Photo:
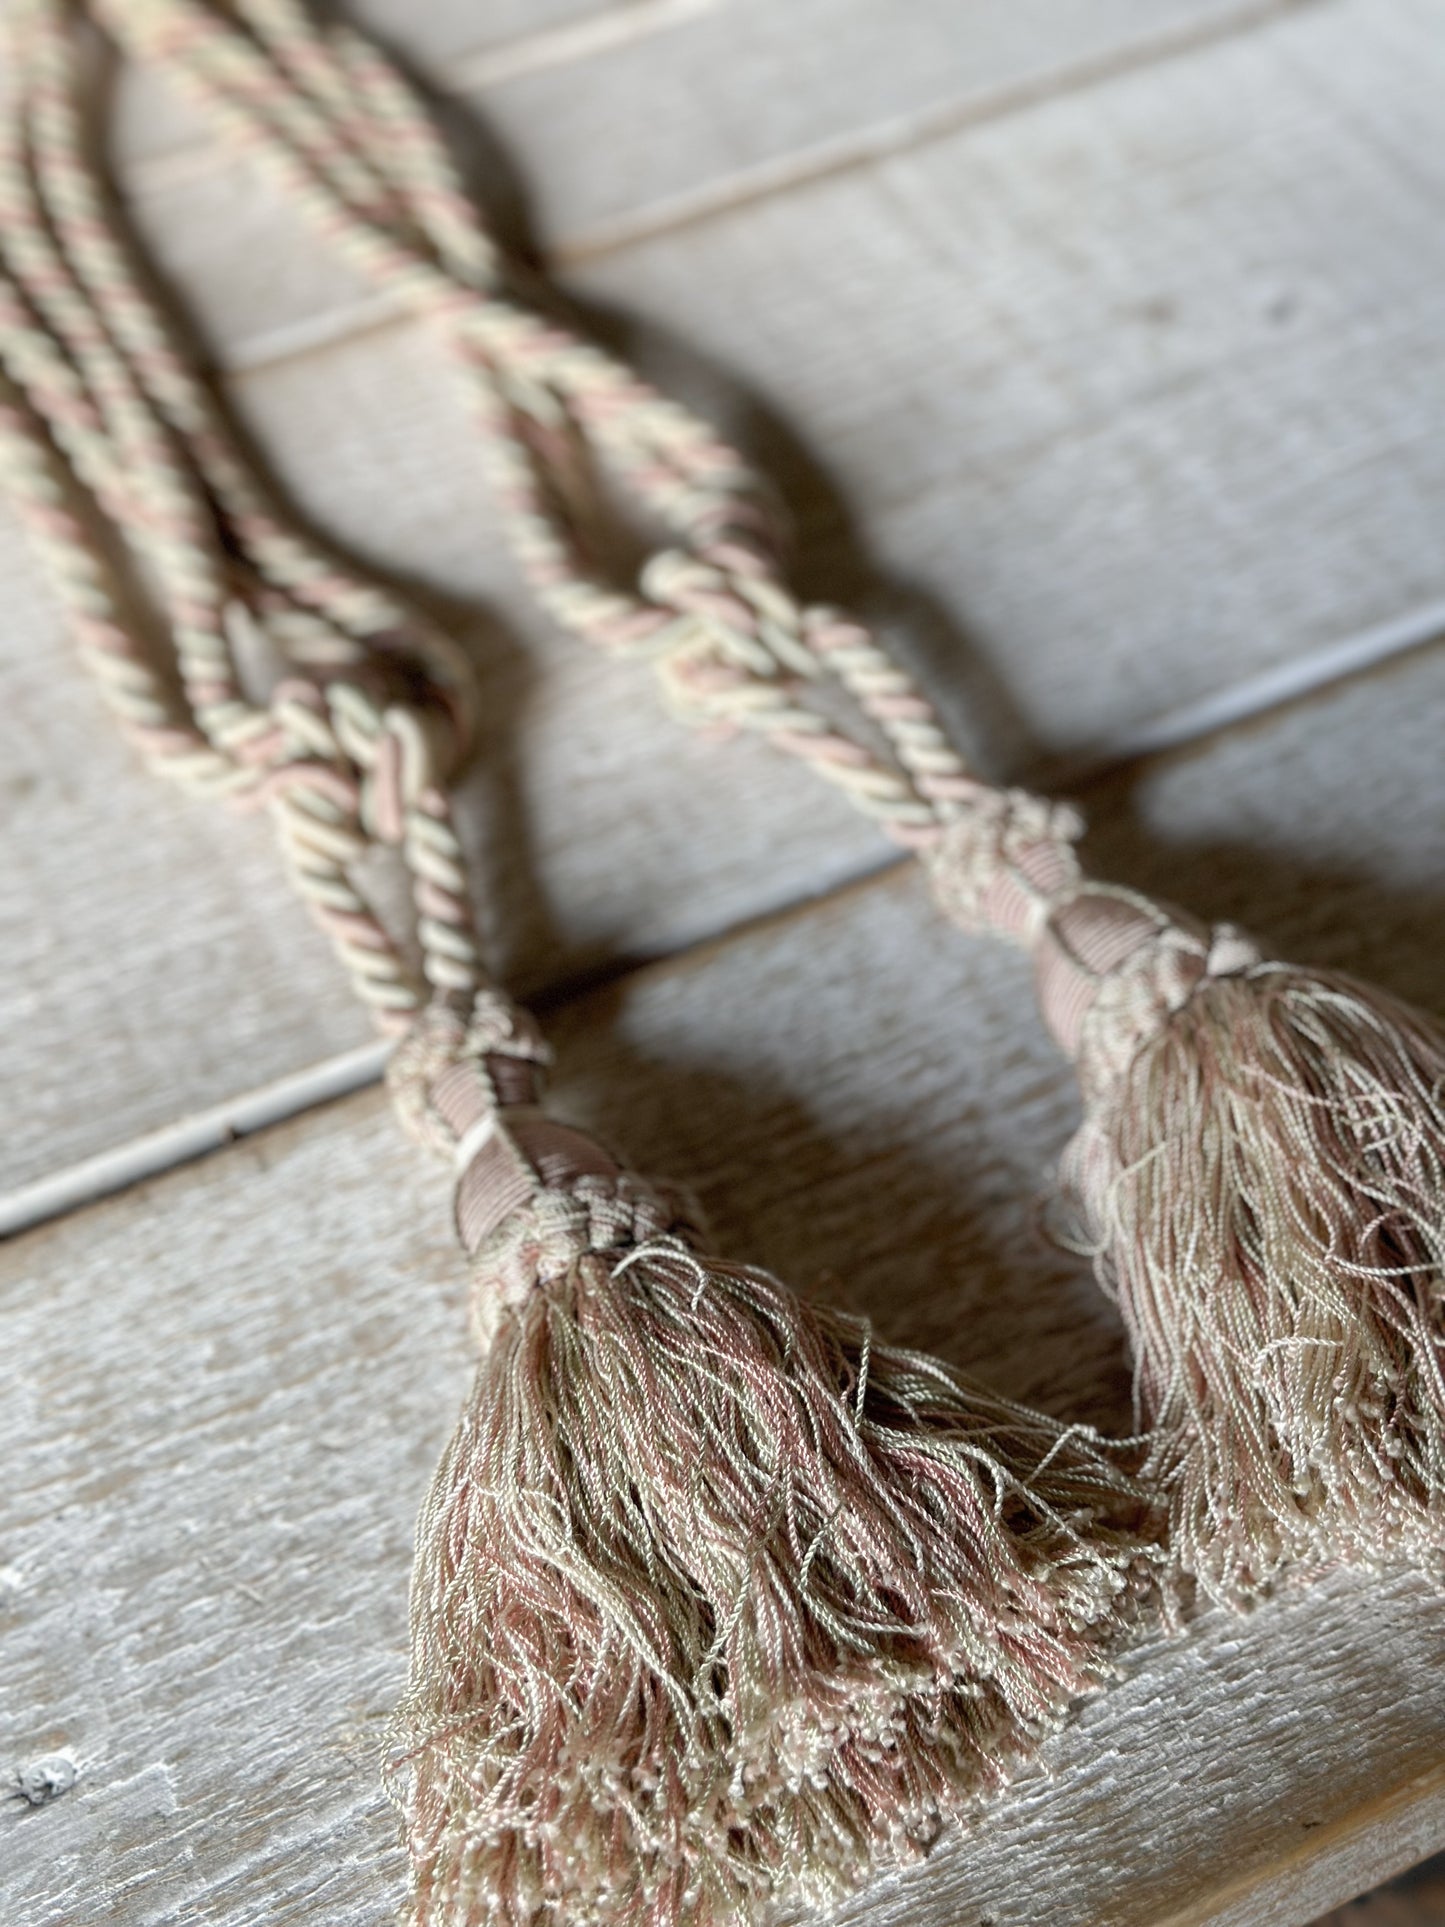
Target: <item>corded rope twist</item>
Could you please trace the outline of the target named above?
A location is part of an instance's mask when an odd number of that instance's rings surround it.
[[[292,874],[335,943],[362,998],[384,1017],[416,1009],[420,985],[354,881],[370,843],[397,845],[412,876],[424,978],[436,989],[464,994],[482,981],[464,874],[442,787],[470,724],[468,678],[446,643],[285,526],[268,504],[107,226],[79,117],[76,20],[93,17],[128,51],[157,59],[197,95],[215,124],[252,152],[344,254],[403,304],[436,325],[464,369],[483,425],[506,529],[546,610],[584,640],[653,662],[671,709],[699,728],[751,731],[816,770],[899,843],[925,855],[939,900],[960,922],[993,926],[1044,954],[1076,956],[1051,936],[1066,904],[1128,895],[1084,882],[1072,850],[1081,826],[1071,811],[973,777],[930,704],[874,634],[833,609],[800,605],[782,579],[778,519],[749,464],[698,419],[564,323],[482,227],[429,116],[391,63],[350,27],[316,22],[297,0],[13,0],[12,21],[24,84],[0,149],[0,205],[8,279],[0,294],[11,376],[60,451],[125,538],[164,606],[189,715],[172,727],[138,648],[117,647],[114,616],[92,611],[88,653],[152,756],[199,787],[266,798],[275,808]],[[101,572],[77,531],[55,515],[43,454],[13,408],[11,469],[32,496],[73,597],[95,604]],[[666,535],[627,587],[590,560],[605,520],[609,476]],[[259,708],[243,692],[237,636],[253,621],[294,670]],[[393,649],[424,693],[420,708],[386,684]],[[851,699],[859,726],[842,728],[819,687],[831,681]],[[1123,963],[1111,950],[1106,964],[1068,979],[1069,999]],[[1072,1049],[1082,1018],[1053,1024]]]
[[[750,467],[701,422],[546,311],[484,231],[425,112],[395,71],[349,28],[317,24],[292,0],[244,0],[225,10],[190,0],[131,0],[94,9],[121,44],[173,67],[224,130],[255,153],[327,235],[396,298],[437,323],[470,376],[510,537],[546,609],[565,626],[606,649],[654,658],[672,707],[698,726],[748,729],[809,764],[905,845],[928,845],[955,807],[977,791],[927,701],[875,639],[831,611],[800,608],[778,575],[776,523]],[[587,559],[603,493],[592,459],[596,456],[675,537],[641,570],[636,592],[608,581]],[[837,725],[807,697],[808,681],[833,676],[877,729],[882,749]]]
[[[83,655],[130,735],[159,770],[190,788],[273,808],[291,873],[367,1004],[386,1027],[405,1019],[431,989],[466,994],[482,980],[464,868],[442,786],[466,745],[473,700],[467,664],[452,643],[381,590],[323,554],[272,508],[113,234],[85,144],[81,115],[82,78],[73,9],[53,0],[18,0],[8,17],[16,73],[0,131],[0,452],[5,482],[41,545],[76,627]],[[410,875],[421,969],[418,973],[354,881],[356,867],[374,843],[396,846]],[[288,668],[264,705],[247,699],[238,659],[259,633]],[[175,679],[156,667],[138,607],[149,602],[174,650]],[[99,538],[76,499],[78,484],[123,539],[123,553]]]

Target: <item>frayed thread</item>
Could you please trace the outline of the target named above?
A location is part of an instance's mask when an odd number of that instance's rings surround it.
[[[1134,1349],[1139,1415],[1154,1431],[1145,1475],[1170,1493],[1172,1557],[1212,1598],[1240,1605],[1286,1569],[1405,1558],[1445,1578],[1445,1038],[1429,1020],[1374,989],[1342,976],[1258,961],[1244,969],[1204,977],[1113,1076],[1090,1075],[1087,1030],[1080,1065],[1089,1102],[1060,1174],[1075,1220],[1072,1240],[1094,1258],[1100,1279],[1119,1305]]]
[[[418,1927],[711,1924],[784,1896],[818,1904],[925,1850],[948,1815],[993,1788],[1108,1670],[1107,1649],[1146,1591],[1151,1561],[1135,1536],[1140,1497],[1091,1439],[990,1394],[930,1358],[875,1343],[865,1322],[803,1303],[762,1273],[705,1255],[659,1199],[654,1214],[604,1209],[606,1186],[589,1179],[579,1204],[603,1250],[570,1247],[553,1199],[535,1237],[513,1223],[477,1259],[480,1292],[502,1257],[507,1307],[478,1321],[493,1334],[462,1421],[442,1460],[418,1530],[411,1687],[395,1727],[393,1773],[407,1812]],[[515,1291],[518,1262],[536,1267],[531,1291]]]

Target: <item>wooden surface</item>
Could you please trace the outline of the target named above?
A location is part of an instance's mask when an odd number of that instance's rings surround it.
[[[1445,1005],[1444,657],[1412,648],[1445,627],[1445,231],[1438,123],[1445,45],[1431,0],[890,6],[886,0],[372,2],[363,11],[457,99],[457,135],[502,218],[562,259],[568,287],[612,335],[747,436],[796,501],[806,584],[880,614],[996,769],[1068,777],[1093,814],[1100,868],[1252,927],[1288,955],[1363,970],[1427,1006]],[[376,1092],[315,1103],[369,1070],[365,1029],[279,878],[264,830],[157,790],[112,738],[14,526],[0,518],[0,1072],[8,1103],[0,1207],[29,1228],[0,1251],[0,1769],[68,1756],[77,1783],[45,1806],[0,1805],[0,1918],[28,1927],[96,1920],[357,1927],[394,1918],[401,1877],[373,1754],[399,1676],[411,1512],[466,1382],[461,1281],[439,1180],[399,1141]],[[696,1186],[727,1249],[832,1292],[1054,1410],[1124,1424],[1128,1382],[1116,1325],[1086,1278],[1038,1237],[1033,1210],[1075,1113],[1067,1073],[1040,1036],[1017,959],[945,931],[859,823],[751,745],[698,743],[655,712],[644,677],[588,660],[533,619],[497,542],[470,432],[422,340],[343,278],[145,76],[123,76],[116,144],[138,220],[195,306],[229,394],[316,518],[432,596],[473,644],[493,717],[468,794],[471,846],[513,979],[549,1001],[564,1103],[648,1167]],[[839,1927],[1301,1925],[1445,1842],[1445,1607],[1410,1576],[1334,1577],[1142,1655],[1052,1746],[1049,1767],[913,1874],[858,1898]],[[206,1114],[293,1117],[202,1163],[176,1162]],[[87,1192],[165,1162],[170,1173],[82,1209]]]

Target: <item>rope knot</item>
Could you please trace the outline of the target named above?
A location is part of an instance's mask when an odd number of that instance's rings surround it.
[[[968,931],[992,930],[1031,949],[1055,908],[1070,899],[1080,887],[1081,873],[1074,847],[1083,832],[1083,819],[1072,806],[1043,799],[1021,790],[979,793],[962,816],[948,824],[928,858],[933,891],[944,912]]]
[[[488,1342],[503,1311],[518,1306],[530,1292],[559,1278],[587,1259],[608,1265],[640,1247],[664,1238],[696,1239],[699,1229],[681,1196],[617,1170],[581,1174],[565,1187],[536,1191],[489,1230],[471,1251],[474,1284],[471,1314],[479,1339]]]
[[[422,1011],[393,1053],[387,1069],[387,1086],[403,1126],[413,1138],[452,1164],[457,1162],[469,1136],[507,1109],[534,1109],[540,1104],[550,1053],[532,1016],[498,991],[489,988],[477,994],[467,1010],[451,999],[439,998]]]
[[[1234,926],[1222,925],[1211,930],[1134,892],[1088,882],[1050,916],[1035,953],[1039,1003],[1053,1036],[1076,1062],[1086,1101],[1100,1094],[1123,1073],[1142,1045],[1159,1032],[1206,982],[1246,972],[1261,961],[1257,947]]]
[[[818,676],[821,667],[806,638],[804,612],[763,558],[728,544],[725,557],[679,549],[662,550],[651,557],[642,572],[640,587],[646,600],[672,617],[631,645],[632,650],[654,659],[665,673],[673,706],[688,714],[726,721],[752,686]]]
[[[455,1166],[454,1213],[458,1236],[480,1279],[500,1263],[510,1279],[525,1274],[535,1282],[585,1250],[609,1249],[617,1227],[633,1224],[642,1190],[590,1136],[547,1115],[540,1105],[549,1053],[532,1018],[498,991],[488,989],[474,997],[469,1011],[444,998],[426,1008],[393,1054],[387,1075],[391,1096],[407,1132]],[[587,1201],[586,1223],[565,1205],[578,1197]],[[569,1240],[583,1231],[597,1240],[573,1251]],[[617,1220],[618,1197],[632,1201]]]

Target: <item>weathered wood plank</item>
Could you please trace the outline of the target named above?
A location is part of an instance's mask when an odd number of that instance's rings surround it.
[[[448,1238],[442,1175],[403,1150],[375,1092],[320,1112],[0,1249],[0,1446],[5,1655],[0,1761],[70,1752],[81,1780],[50,1806],[1,1809],[0,1893],[27,1927],[109,1916],[132,1927],[316,1920],[361,1927],[391,1919],[400,1872],[374,1779],[375,1742],[399,1676],[410,1512],[466,1382],[462,1281]],[[869,1308],[892,1330],[942,1347],[1017,1393],[1102,1422],[1124,1422],[1118,1331],[1095,1290],[1039,1238],[1030,1205],[1075,1111],[1066,1073],[1039,1036],[1018,958],[942,930],[911,874],[896,874],[571,1003],[556,1020],[559,1103],[654,1168],[694,1183],[724,1245]],[[1400,1575],[1327,1579],[1238,1621],[1209,1616],[1181,1644],[1149,1651],[1050,1748],[1053,1781],[1024,1785],[924,1869],[858,1899],[839,1922],[944,1927],[1291,1927],[1445,1842],[1445,1601]],[[1208,912],[1245,919],[1291,954],[1366,968],[1406,994],[1440,999],[1436,960],[1445,931],[1445,839],[1435,754],[1445,661],[1431,656],[1147,773],[1102,795],[1101,850],[1124,881],[1167,886]]]
[[[1241,678],[1445,599],[1436,533],[1445,503],[1445,456],[1419,427],[1445,380],[1434,292],[1445,256],[1434,208],[1445,182],[1424,133],[1445,75],[1445,46],[1418,0],[1338,0],[1185,60],[1164,64],[589,263],[570,279],[637,351],[756,442],[819,544],[818,584],[837,591],[839,527],[912,593],[915,642],[963,710],[973,698],[991,755],[1108,753],[1121,734]],[[224,354],[244,343],[244,278],[276,314],[305,275],[330,277],[324,252],[299,244],[261,288],[216,218],[177,210],[160,240]],[[286,422],[328,378],[324,356],[240,384],[287,460]],[[327,432],[298,441],[295,470],[360,538],[385,525],[375,494],[353,519],[335,483],[336,447]],[[369,409],[360,372],[345,381],[359,466],[393,386],[379,366]],[[556,160],[548,120],[517,136],[526,179],[545,181]],[[202,273],[183,253],[198,237],[217,254]],[[1250,102],[1252,138],[1238,139],[1238,102]],[[459,441],[432,443],[448,468]]]
[[[1433,109],[1442,55],[1425,13],[1401,0],[1361,10],[1341,0],[1266,32],[1092,91],[588,264],[586,294],[657,318],[640,343],[649,360],[739,423],[786,482],[804,521],[803,575],[812,591],[879,603],[998,767],[1027,768],[1043,753],[1109,755],[1157,715],[1444,592],[1434,535],[1445,501],[1445,454],[1418,426],[1445,377],[1434,305],[1443,244],[1423,198],[1399,194],[1380,144]],[[473,818],[508,963],[530,982],[682,942],[847,875],[872,859],[868,830],[745,746],[699,747],[654,713],[641,672],[611,672],[541,633],[496,546],[478,460],[449,382],[414,338],[397,329],[248,375],[236,396],[301,497],[359,547],[456,598],[495,601],[498,627],[474,630],[492,701]],[[6,758],[19,797],[0,864],[14,969],[0,1030],[13,1106],[4,1180],[18,1183],[361,1041],[328,962],[273,879],[261,829],[206,819],[132,770],[82,689],[34,575],[6,536]],[[53,1068],[80,1023],[94,1040],[95,1073],[79,1106]],[[51,843],[68,851],[65,893],[37,892],[34,854]],[[270,217],[227,247],[254,264],[278,232]],[[670,340],[691,339],[728,377],[705,372]],[[1233,106],[1251,101],[1258,129],[1242,148]],[[546,164],[547,130],[518,152]]]
[[[967,133],[586,266],[583,291],[736,370],[764,407],[823,461],[866,547],[890,575],[966,632],[935,641],[936,684],[974,708],[983,731],[1067,756],[1091,752],[1167,709],[1445,594],[1435,539],[1445,498],[1445,461],[1420,432],[1445,390],[1445,348],[1430,282],[1445,263],[1436,209],[1445,190],[1423,135],[1445,73],[1445,45],[1426,9],[1387,3],[1307,11],[1251,36]]]
[[[883,0],[796,0],[785,9],[760,0],[652,0],[647,4],[583,7],[575,0],[551,0],[523,34],[515,7],[481,23],[474,10],[447,3],[410,8],[401,0],[372,0],[352,11],[412,63],[423,83],[465,104],[521,153],[545,150],[546,163],[526,188],[548,236],[578,241],[671,219],[687,208],[724,202],[742,186],[824,164],[862,143],[893,142],[1020,98],[1045,95],[1090,73],[1251,24],[1302,0],[1035,0],[1001,9],[994,0],[966,0],[947,9],[914,8],[904,32]],[[124,80],[114,145],[140,193],[168,195],[178,183],[218,173],[201,115],[144,71]]]
[[[402,0],[350,0],[345,12],[370,32],[404,52],[433,85],[450,91],[560,64],[605,47],[650,35],[727,0],[492,0],[482,9],[465,0],[429,0],[421,9]],[[211,165],[203,116],[148,72],[125,72],[117,89],[113,141],[118,152],[150,168],[152,177]]]

